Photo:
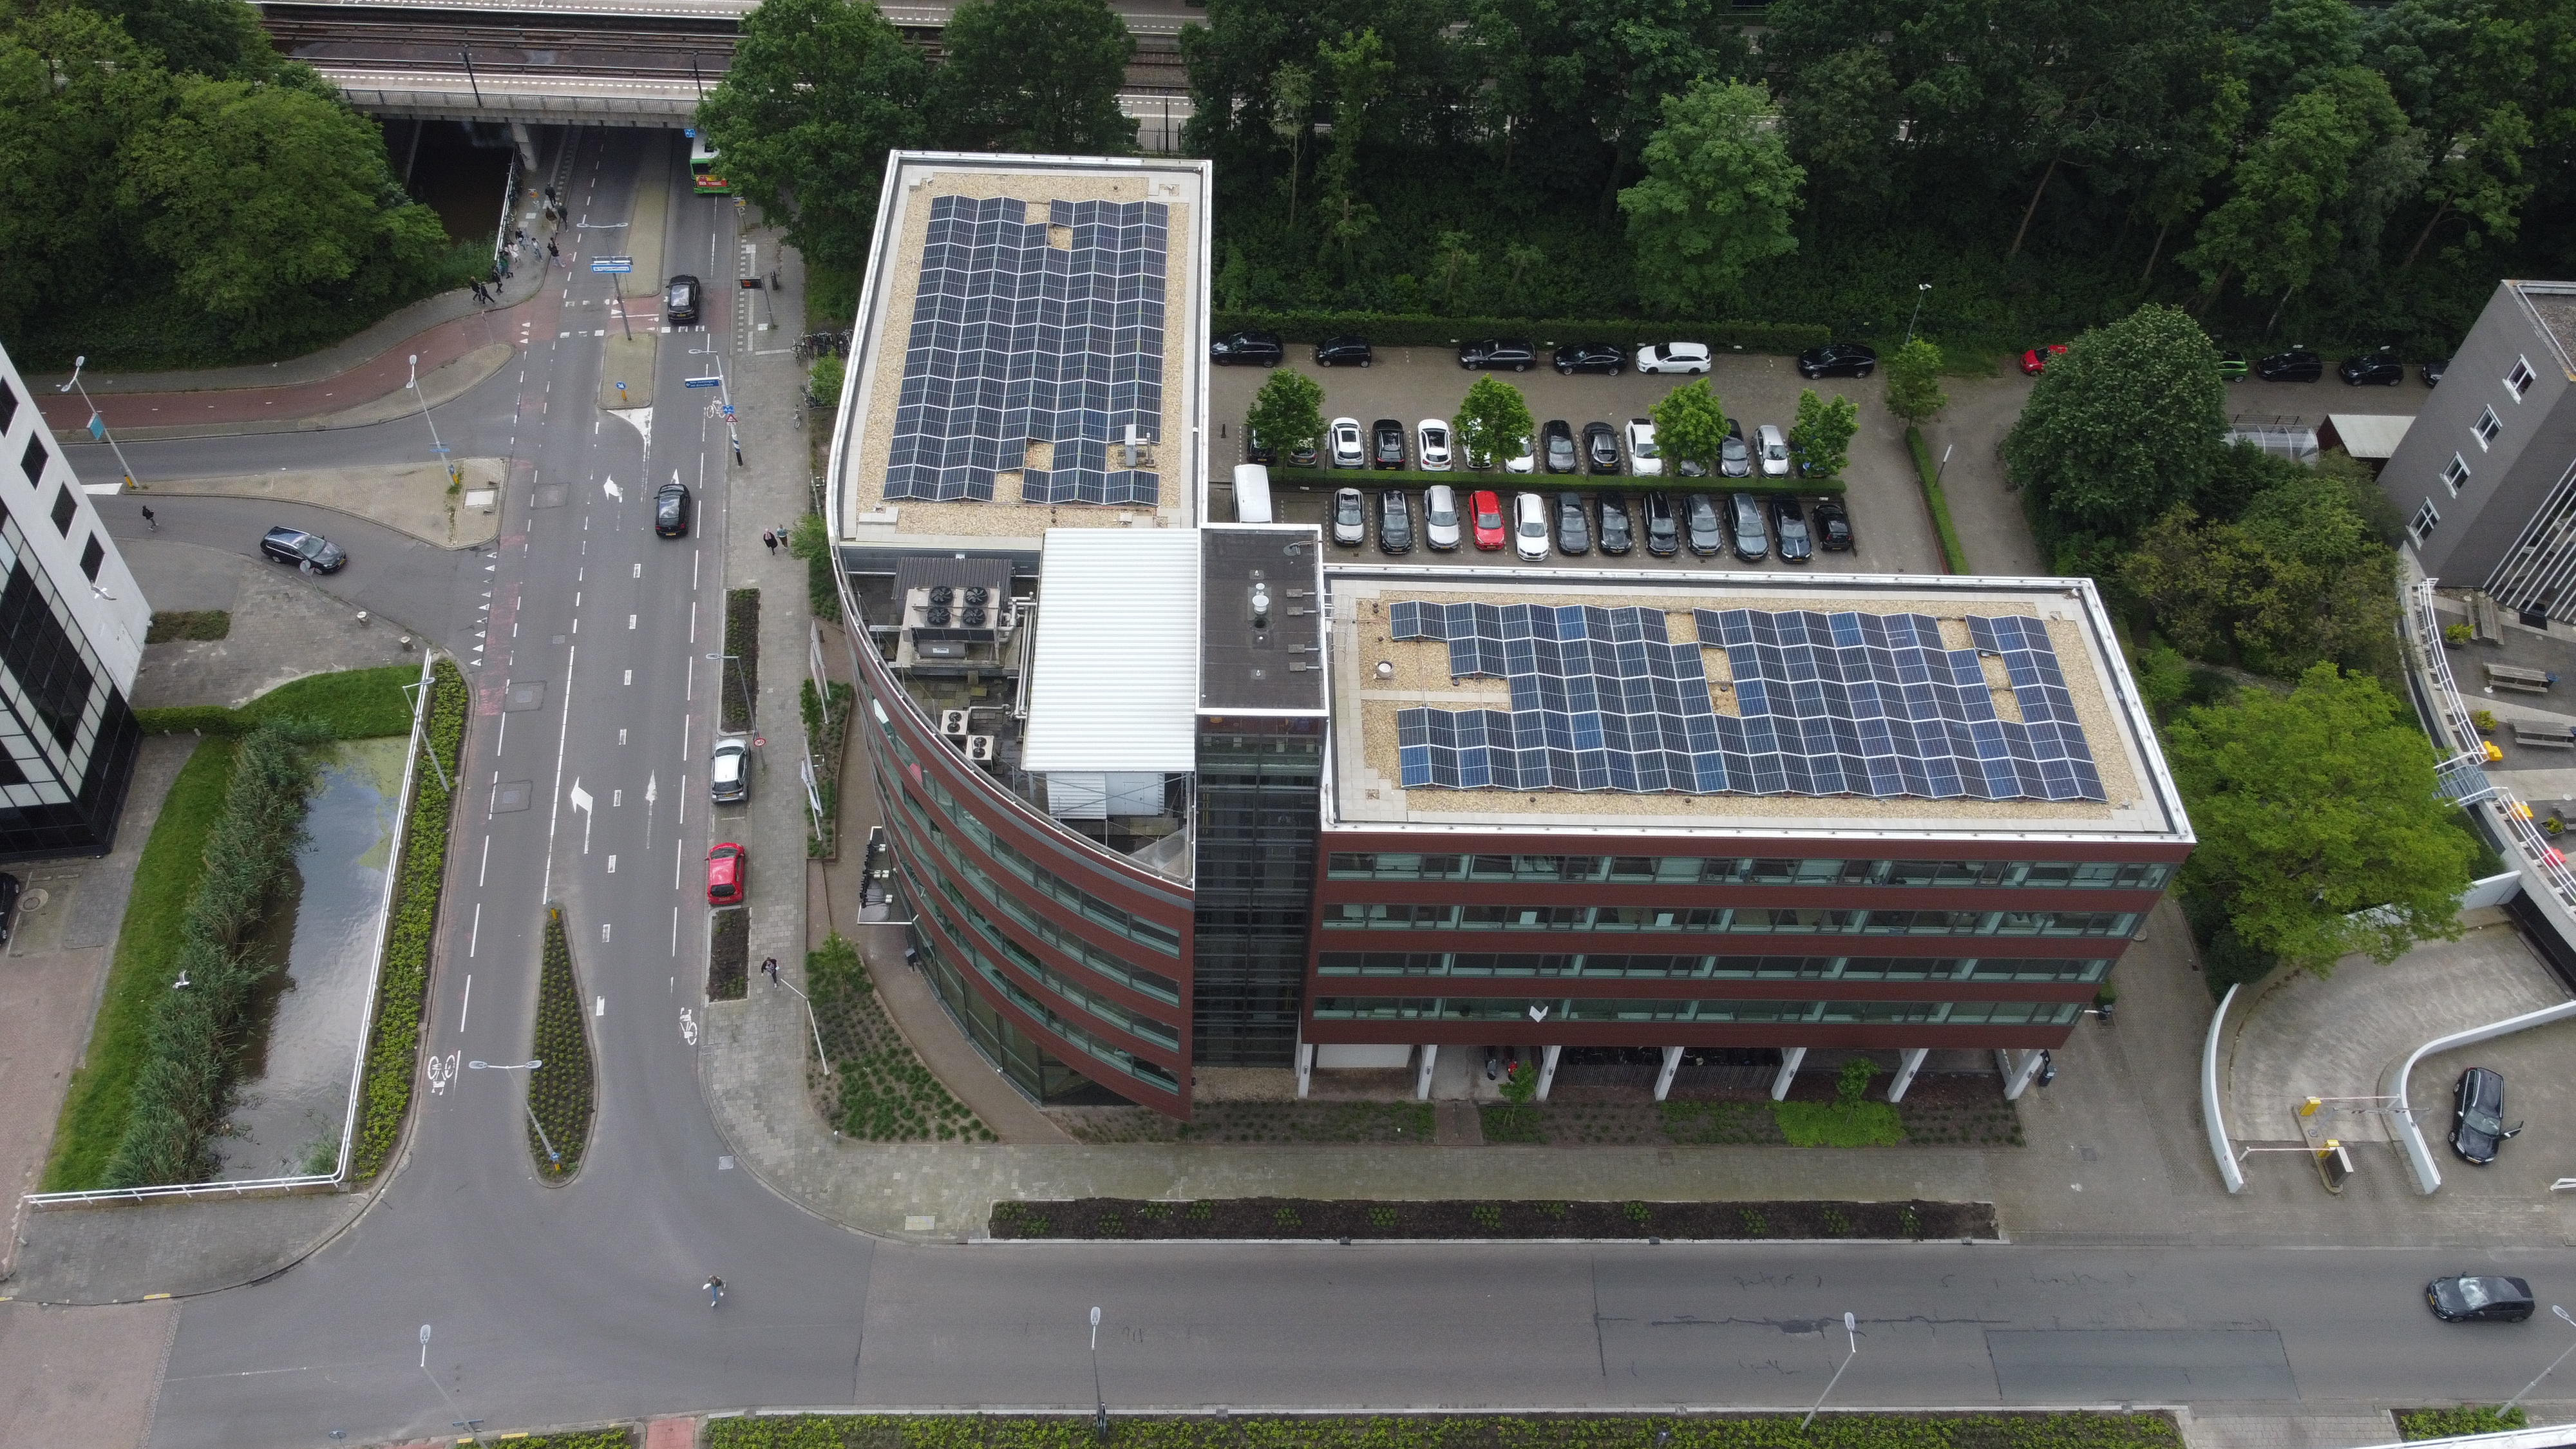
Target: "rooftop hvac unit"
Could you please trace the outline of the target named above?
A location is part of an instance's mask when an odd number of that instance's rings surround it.
[[[935,585],[929,590],[930,604],[944,606],[953,602],[955,591],[950,585]]]
[[[982,586],[970,586],[965,589],[964,603],[970,606],[980,606],[986,604],[989,598],[989,590]]]
[[[995,756],[995,736],[987,734],[965,736],[966,757],[973,762],[991,762]]]
[[[940,733],[946,737],[962,738],[968,735],[970,728],[968,711],[964,709],[944,709],[941,714]]]
[[[959,623],[963,628],[978,629],[988,626],[987,611],[983,606],[970,604],[959,611]]]

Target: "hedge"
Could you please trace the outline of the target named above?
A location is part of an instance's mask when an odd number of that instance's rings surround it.
[[[528,1100],[532,1123],[526,1138],[541,1180],[565,1180],[580,1164],[593,1116],[594,1090],[592,1054],[587,1038],[586,1014],[571,956],[561,906],[547,906],[537,1008],[531,1057],[543,1064],[528,1074]]]
[[[417,1077],[417,1056],[449,836],[450,794],[437,769],[415,769],[411,807],[404,826],[397,886],[388,928],[360,1093],[363,1106],[348,1176],[354,1181],[380,1172],[399,1138]],[[455,663],[442,657],[434,667],[427,735],[429,747],[451,781],[455,780],[471,696]]]
[[[1249,1415],[1196,1418],[1112,1418],[1106,1442],[1134,1449],[2181,1449],[2182,1439],[2170,1418],[2160,1413],[2001,1413],[1958,1416],[1828,1412],[1802,1431],[1798,1413],[1720,1417],[1655,1415],[1562,1417]],[[1097,1443],[1089,1414],[1059,1416],[796,1414],[714,1419],[708,1426],[710,1449],[1092,1449]]]
[[[1834,340],[1831,330],[1819,324],[1618,319],[1517,319],[1482,317],[1442,317],[1355,312],[1221,310],[1211,313],[1210,332],[1219,334],[1241,330],[1274,332],[1290,342],[1311,344],[1336,335],[1364,335],[1374,346],[1451,346],[1487,337],[1530,338],[1541,351],[1568,342],[1605,342],[1627,347],[1685,339],[1704,342],[1714,349],[1789,354]],[[1550,365],[1543,354],[1533,366]]]
[[[417,667],[400,664],[307,676],[284,684],[237,709],[220,706],[181,706],[134,711],[144,733],[194,732],[220,736],[242,736],[269,719],[290,717],[316,722],[334,739],[373,738],[409,734],[413,711],[403,688],[418,681]]]
[[[1445,484],[1465,492],[1489,487],[1499,492],[1532,491],[1708,492],[1713,494],[1750,493],[1762,496],[1787,495],[1802,497],[1842,496],[1848,485],[1841,477],[1774,480],[1761,478],[1716,478],[1694,479],[1664,476],[1515,473],[1460,471],[1426,473],[1407,470],[1309,469],[1275,467],[1268,469],[1272,483],[1337,489],[1341,487],[1424,487]]]
[[[1934,523],[1949,573],[1964,575],[1972,572],[1946,502],[1946,497],[1939,481],[1940,471],[1931,456],[1928,445],[1916,427],[1908,426],[1906,437]]]

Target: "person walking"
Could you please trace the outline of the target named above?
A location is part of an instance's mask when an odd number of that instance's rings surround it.
[[[141,507],[141,517],[146,522],[148,531],[157,532],[157,519],[155,513],[147,504]]]
[[[781,979],[780,966],[777,958],[773,956],[766,959],[763,964],[763,970],[773,983],[773,988],[783,984]]]
[[[710,1276],[702,1286],[710,1297],[710,1309],[716,1307],[724,1293],[724,1283],[720,1277]]]
[[[545,242],[545,249],[550,261],[560,261],[560,254],[556,242],[550,238]]]
[[[779,544],[779,539],[775,530],[764,530],[762,541],[767,548],[771,556],[775,557]]]
[[[479,304],[488,304],[491,300],[481,280],[475,280],[469,283],[473,294]]]

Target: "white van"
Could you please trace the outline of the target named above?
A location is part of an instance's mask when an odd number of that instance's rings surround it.
[[[1256,464],[1238,464],[1233,471],[1233,494],[1238,523],[1265,524],[1274,522],[1267,466]]]

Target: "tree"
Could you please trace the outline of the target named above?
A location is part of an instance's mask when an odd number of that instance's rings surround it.
[[[1257,433],[1267,445],[1283,450],[1305,441],[1320,439],[1325,429],[1320,410],[1324,395],[1320,385],[1302,373],[1284,367],[1271,370],[1255,397],[1246,419],[1247,428]]]
[[[1794,420],[1787,439],[1802,477],[1837,478],[1847,462],[1849,444],[1858,431],[1857,406],[1848,396],[1823,397],[1811,389],[1802,389]]]
[[[1938,380],[1944,362],[1940,349],[1931,340],[1918,337],[1906,343],[1887,360],[1886,405],[1890,411],[1916,425],[1938,413],[1948,402]]]
[[[1117,101],[1137,45],[1125,22],[1101,0],[962,0],[941,33],[942,60],[930,83],[930,108],[945,144],[958,149],[1069,155],[1121,155],[1134,151],[1137,122],[1123,114]]]
[[[1376,210],[1358,198],[1359,154],[1372,107],[1384,93],[1396,67],[1375,30],[1362,30],[1355,35],[1346,33],[1339,46],[1320,42],[1318,54],[1335,88],[1332,146],[1319,168],[1320,210],[1325,217],[1328,251],[1337,245],[1345,274],[1354,266],[1353,247],[1374,226]]]
[[[1710,478],[1718,477],[1722,449],[1728,434],[1723,404],[1704,376],[1677,387],[1650,406],[1658,447],[1668,458],[1699,464]]]
[[[1438,258],[1441,265],[1442,285],[1442,306],[1445,310],[1450,306],[1461,269],[1472,271],[1481,259],[1470,247],[1474,238],[1465,231],[1447,231],[1440,236]]]
[[[1467,391],[1458,413],[1452,419],[1459,444],[1474,466],[1492,467],[1494,459],[1516,456],[1523,442],[1535,435],[1535,424],[1520,389],[1491,375],[1480,375]]]
[[[2229,923],[2245,942],[2321,975],[2352,951],[2390,962],[2419,940],[2458,938],[2457,898],[2469,883],[2474,847],[2436,788],[2431,744],[2376,681],[2319,663],[2288,696],[2247,689],[2232,704],[2189,710],[2166,732],[2169,759],[2200,841],[2184,871],[2186,888],[2223,903]]]
[[[1272,79],[1273,110],[1272,125],[1277,134],[1290,144],[1289,167],[1285,181],[1288,206],[1286,224],[1292,231],[1295,225],[1299,182],[1302,171],[1304,146],[1312,131],[1313,73],[1308,68],[1293,64],[1282,64]]]
[[[1771,105],[1764,86],[1702,80],[1663,102],[1664,126],[1643,150],[1647,177],[1618,195],[1636,248],[1639,295],[1650,305],[1669,313],[1689,309],[1711,310],[1735,288],[1748,265],[1796,250],[1790,217],[1800,206],[1805,172],[1789,158],[1785,141],[1765,123]]]
[[[24,355],[23,325],[38,312],[109,291],[129,251],[126,243],[132,217],[119,203],[119,148],[134,123],[161,108],[170,79],[115,25],[86,10],[65,6],[21,17],[0,34],[0,331]]]
[[[1800,68],[1780,104],[1791,150],[1818,190],[1841,213],[1860,215],[1889,202],[1896,192],[1895,152],[1890,139],[1898,133],[1902,108],[1900,94],[1886,53],[1870,45],[1829,54]]]
[[[767,0],[743,18],[734,64],[698,109],[697,125],[723,156],[727,180],[771,220],[784,222],[786,239],[812,263],[851,272],[863,266],[870,249],[885,158],[890,150],[919,145],[925,134],[922,112],[928,77],[919,54],[874,7],[859,0]]]
[[[2251,293],[2294,292],[2340,252],[2346,235],[2345,201],[2364,155],[2399,141],[2407,123],[2379,74],[2356,66],[2333,71],[2323,82],[2283,105],[2263,134],[2235,164],[2230,177],[2233,194],[2201,222],[2194,248],[2178,259],[2202,277],[2213,301],[2221,294],[2231,274],[2241,275]]]
[[[264,80],[277,78],[283,64],[251,6],[239,0],[87,0],[85,8],[121,23],[123,30],[141,47],[157,55],[163,67],[174,72],[193,73],[221,79]]]
[[[2059,530],[2128,536],[2195,494],[2213,470],[2226,424],[2224,386],[2216,372],[2216,352],[2197,324],[2176,308],[2148,304],[2123,320],[2083,334],[2043,372],[2003,448],[2011,475]]]

